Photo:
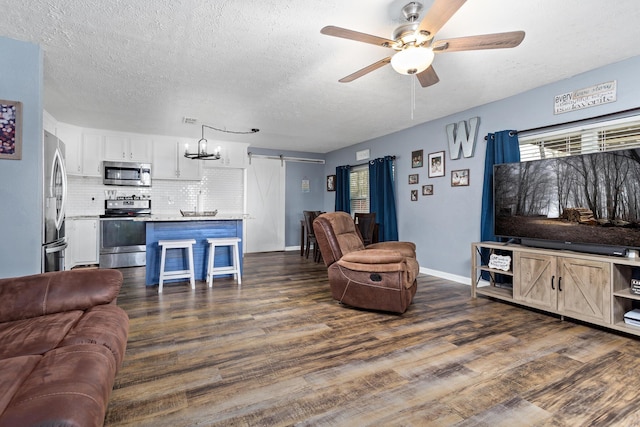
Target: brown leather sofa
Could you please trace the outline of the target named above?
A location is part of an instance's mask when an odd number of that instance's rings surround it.
[[[404,313],[411,303],[417,288],[417,277],[419,273],[419,265],[416,259],[415,244],[411,242],[382,242],[369,245],[365,247],[360,233],[349,213],[333,212],[320,215],[313,223],[315,233],[325,264],[328,268],[328,277],[333,298],[344,304],[360,308],[400,313]]]
[[[128,335],[129,320],[127,314],[115,304],[123,279],[119,270],[96,269],[47,273],[0,280],[0,427],[33,426],[102,426],[115,377],[123,359]]]

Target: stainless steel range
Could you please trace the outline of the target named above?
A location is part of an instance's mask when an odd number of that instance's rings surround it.
[[[146,266],[146,223],[140,217],[151,216],[151,200],[145,196],[121,196],[113,200],[105,200],[105,214],[101,216],[100,239],[100,248],[99,267],[104,268],[113,268],[139,266]]]

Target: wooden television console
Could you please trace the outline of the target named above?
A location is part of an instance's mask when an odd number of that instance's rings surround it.
[[[513,244],[507,244],[495,242],[481,242],[471,244],[471,271],[472,299],[481,295],[556,314],[627,333],[640,336],[640,326],[627,325],[624,320],[624,314],[636,307],[640,307],[640,296],[630,292],[630,285],[633,269],[640,268],[640,259],[579,253],[570,251],[541,249]],[[488,267],[489,255],[484,260],[481,255],[481,249],[485,249],[491,254],[510,256],[511,261],[508,271]],[[496,281],[496,275],[513,276],[513,286],[504,286]],[[491,280],[482,282],[483,286],[479,286],[482,272],[488,272]]]

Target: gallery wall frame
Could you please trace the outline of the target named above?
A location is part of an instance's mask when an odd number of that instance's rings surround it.
[[[411,159],[412,165],[411,163],[412,168],[416,168],[423,167],[423,150],[417,150],[412,152]]]
[[[424,196],[433,195],[433,185],[423,185],[422,188],[422,195]]]
[[[411,201],[417,201],[418,199],[418,190],[411,190],[411,197],[410,195]]]
[[[20,160],[22,157],[22,103],[18,101],[0,100],[0,159]]]
[[[420,183],[419,182],[419,174],[410,174],[408,177],[408,183],[411,185]]]
[[[445,176],[445,152],[443,151],[428,154],[428,176],[429,178]]]
[[[462,169],[460,170],[452,170],[451,175],[451,186],[454,187],[469,186],[469,169]]]

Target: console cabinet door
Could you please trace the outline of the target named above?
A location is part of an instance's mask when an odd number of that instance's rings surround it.
[[[556,257],[536,253],[516,252],[514,259],[514,300],[522,302],[532,306],[555,311],[557,304],[557,294]]]
[[[610,276],[610,263],[559,257],[559,275],[561,279],[558,288],[558,310],[563,314],[586,320],[592,319],[601,322],[611,323],[611,301]]]

